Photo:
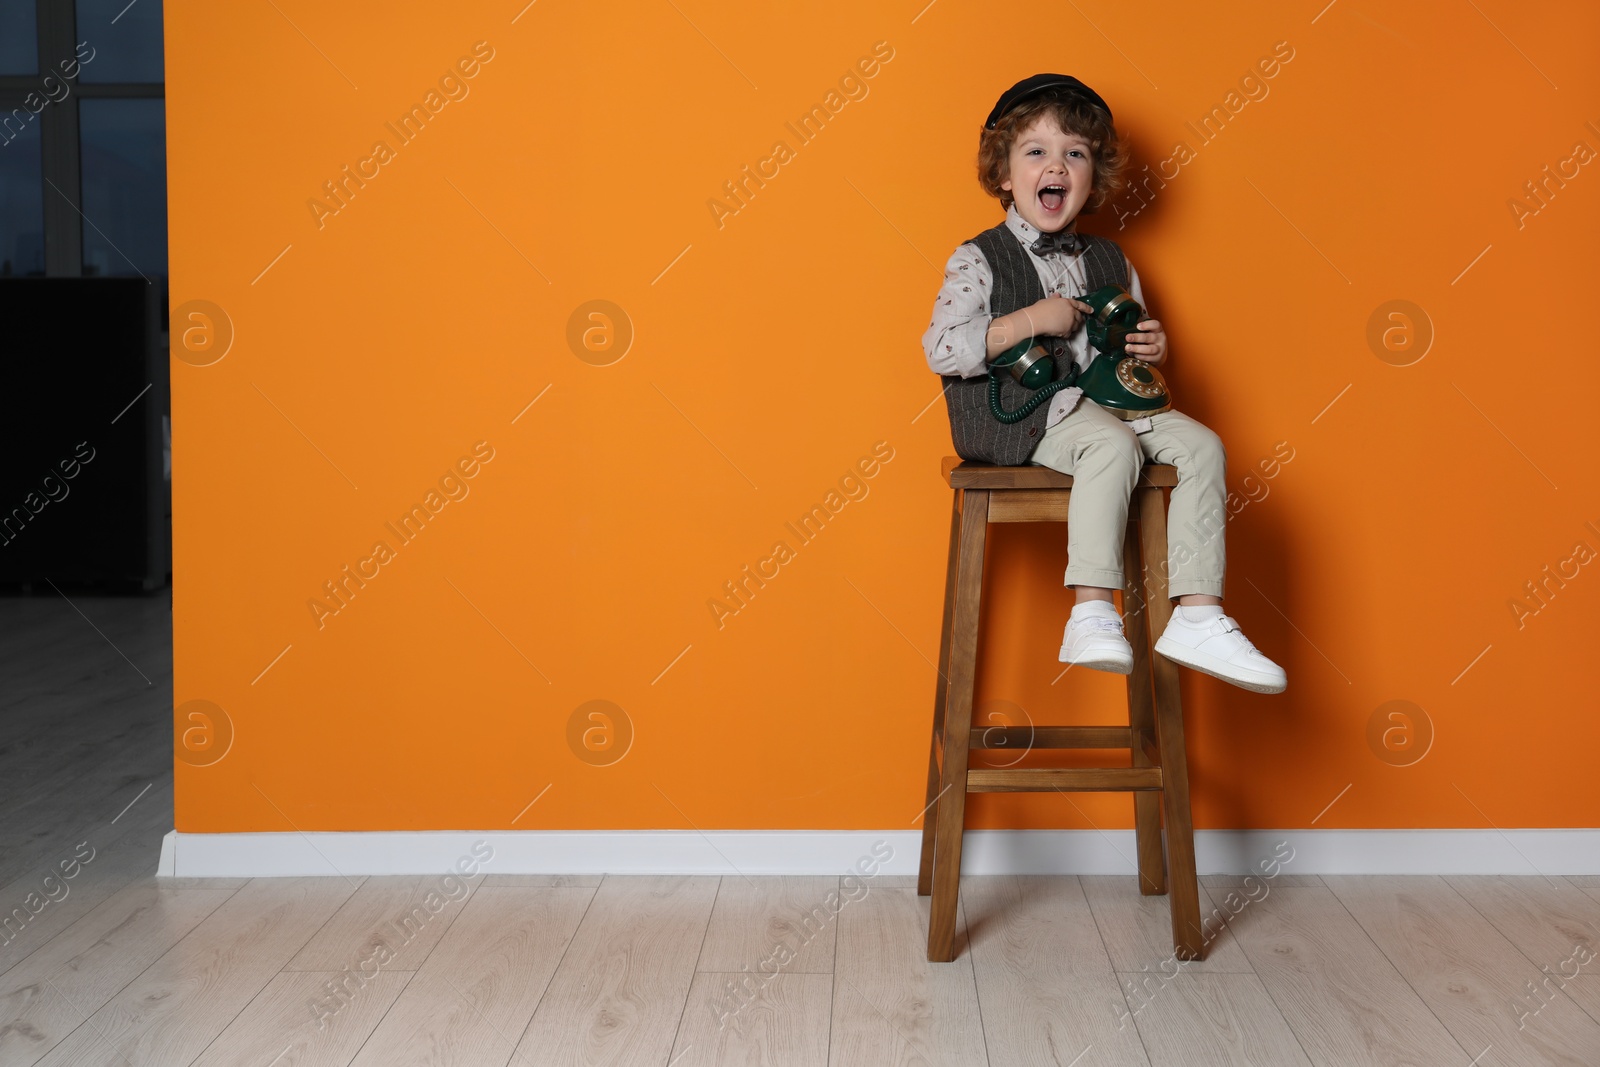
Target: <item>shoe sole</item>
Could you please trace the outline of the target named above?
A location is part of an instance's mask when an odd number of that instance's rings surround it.
[[[1287,683],[1267,680],[1261,675],[1236,675],[1223,673],[1224,668],[1213,667],[1215,660],[1201,659],[1190,650],[1169,642],[1163,636],[1155,643],[1155,651],[1172,661],[1250,691],[1265,694],[1276,694],[1285,691]]]
[[[1131,657],[1125,660],[1118,658],[1094,659],[1069,659],[1064,646],[1058,655],[1058,662],[1124,675],[1131,675],[1133,667]]]

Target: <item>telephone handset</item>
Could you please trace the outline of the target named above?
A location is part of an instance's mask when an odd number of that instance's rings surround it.
[[[1119,285],[1107,285],[1079,298],[1093,309],[1086,319],[1089,341],[1100,354],[1081,374],[1073,363],[1064,377],[1054,380],[1054,361],[1034,338],[1026,339],[997,356],[990,366],[989,406],[995,419],[1008,424],[1023,420],[1058,391],[1077,384],[1087,397],[1126,421],[1170,410],[1171,396],[1160,372],[1126,351],[1127,334],[1137,331],[1137,323],[1145,317],[1141,305]],[[1015,410],[1006,412],[1000,398],[1002,377],[1005,373],[1034,394]]]

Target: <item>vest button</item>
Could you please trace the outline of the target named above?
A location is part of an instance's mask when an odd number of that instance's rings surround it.
[[[1030,427],[1028,430],[1028,436],[1031,437],[1036,436],[1037,432],[1037,427]]]
[[[1054,354],[1058,356],[1063,355],[1065,350],[1063,346],[1058,344],[1054,349]]]

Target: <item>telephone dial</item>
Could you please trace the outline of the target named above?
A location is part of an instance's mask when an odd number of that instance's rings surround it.
[[[989,408],[996,419],[1007,424],[1021,421],[1057,392],[1076,384],[1087,397],[1124,420],[1132,420],[1170,410],[1172,401],[1165,380],[1155,368],[1126,351],[1127,335],[1137,331],[1137,323],[1145,317],[1141,305],[1119,285],[1106,285],[1078,299],[1092,307],[1086,321],[1089,341],[1100,354],[1082,373],[1071,363],[1065,376],[1054,380],[1054,360],[1036,338],[1027,338],[998,355],[990,366]],[[1015,410],[1005,411],[1001,399],[1001,383],[1005,374],[1034,393]]]

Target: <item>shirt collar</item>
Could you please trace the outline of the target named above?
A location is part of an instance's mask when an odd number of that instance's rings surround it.
[[[1040,231],[1021,217],[1014,203],[1007,208],[1005,225],[1031,254],[1031,244],[1041,236]],[[1065,229],[1076,233],[1076,219]]]

